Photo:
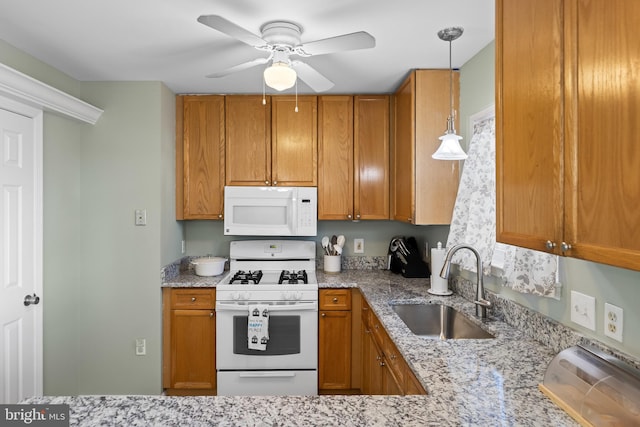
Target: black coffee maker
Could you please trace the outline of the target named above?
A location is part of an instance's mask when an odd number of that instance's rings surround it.
[[[430,277],[430,270],[428,264],[422,259],[415,237],[410,237],[406,238],[402,236],[395,236],[390,242],[388,251],[389,263],[388,267],[393,273],[400,274],[404,277],[409,278],[426,278]]]

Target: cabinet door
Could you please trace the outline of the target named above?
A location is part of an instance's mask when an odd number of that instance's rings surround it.
[[[354,209],[355,219],[372,220],[380,220],[389,219],[390,167],[389,154],[390,150],[389,141],[389,120],[390,116],[388,96],[355,96],[354,101],[354,160],[355,164],[354,189]]]
[[[176,213],[177,219],[222,219],[223,210],[224,162],[225,135],[224,126],[224,96],[182,96],[177,98],[176,145]]]
[[[226,124],[226,185],[255,185],[259,186],[270,185],[271,177],[271,97],[265,98],[267,104],[263,104],[263,97],[255,95],[225,96]]]
[[[458,188],[459,180],[459,162],[435,160],[431,156],[438,148],[441,142],[439,138],[445,131],[451,103],[449,88],[452,74],[447,70],[416,70],[415,75],[415,164],[415,202],[414,224],[424,225],[431,224],[450,224]],[[458,112],[459,96],[459,73],[454,71],[452,80],[453,86],[454,110]],[[459,121],[456,116],[456,128],[459,132]]]
[[[576,125],[567,127],[567,160],[565,240],[573,246],[568,255],[640,271],[640,154],[637,143],[640,118],[640,68],[636,65],[640,54],[640,39],[637,34],[640,23],[640,1],[592,1],[580,0],[569,3],[576,7],[566,13],[571,19],[571,34],[575,34],[577,40],[572,40],[571,51],[565,53],[566,59],[576,73],[567,92],[572,95],[570,108]]]
[[[363,329],[362,340],[363,357],[362,370],[362,393],[368,395],[376,395],[383,394],[383,356],[379,349],[375,343],[372,332],[366,325]]]
[[[171,388],[180,389],[216,389],[215,341],[215,318],[213,310],[177,310],[171,310]]]
[[[497,11],[496,34],[496,206],[497,241],[544,251],[547,241],[560,243],[563,232],[563,90],[563,0],[529,0],[517,2],[498,0],[496,4]]]
[[[414,149],[415,131],[413,124],[415,120],[415,73],[412,72],[393,96],[394,138],[391,157],[392,167],[392,173],[391,178],[393,187],[392,192],[392,210],[391,215],[394,220],[413,223],[415,210],[414,199],[415,153]]]
[[[353,123],[353,96],[320,96],[318,102],[318,220],[347,220],[353,218],[353,190],[354,186],[353,159],[354,148]]]
[[[351,327],[352,315],[351,311],[321,311],[319,322],[319,364],[318,371],[319,389],[337,389],[346,390],[351,388]]]
[[[274,96],[272,100],[272,184],[280,186],[317,186],[317,96],[297,96],[297,102],[295,96]],[[297,104],[298,112],[294,111]]]

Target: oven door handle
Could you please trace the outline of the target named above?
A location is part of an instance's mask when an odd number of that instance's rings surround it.
[[[268,309],[270,313],[290,311],[317,311],[318,307],[317,303],[313,302],[314,303],[304,303],[296,304],[278,305],[276,304],[272,305],[268,305]],[[216,311],[241,311],[248,312],[249,305],[245,304],[232,304],[216,303]]]
[[[255,372],[243,372],[239,373],[239,378],[266,378],[291,377],[295,377],[295,372],[289,372],[269,371],[261,372],[257,371]]]

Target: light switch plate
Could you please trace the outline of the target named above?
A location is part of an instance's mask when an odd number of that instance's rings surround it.
[[[595,320],[595,298],[591,296],[575,291],[571,291],[571,306],[570,304],[571,321],[588,329],[595,331],[596,324]]]

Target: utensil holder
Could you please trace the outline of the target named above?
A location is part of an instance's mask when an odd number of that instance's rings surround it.
[[[341,255],[324,255],[324,272],[332,274],[340,273],[341,269]]]

